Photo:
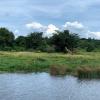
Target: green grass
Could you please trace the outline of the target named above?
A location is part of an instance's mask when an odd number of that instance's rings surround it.
[[[55,65],[59,67],[65,66],[66,68],[70,68],[73,72],[77,70],[77,68],[85,66],[86,67],[96,68],[100,67],[100,53],[98,52],[92,52],[90,53],[82,52],[78,54],[70,55],[71,54],[55,53],[42,53],[26,52],[2,52],[1,50],[0,55],[0,71],[7,72],[27,72],[44,71],[49,71],[50,67],[53,67],[51,66]]]

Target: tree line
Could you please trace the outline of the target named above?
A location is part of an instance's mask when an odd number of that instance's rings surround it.
[[[6,28],[0,28],[0,50],[3,51],[30,51],[47,52],[66,52],[64,53],[68,52],[72,53],[77,51],[78,50],[84,50],[88,52],[99,50],[100,50],[100,40],[93,39],[89,38],[88,39],[84,38],[80,38],[77,34],[73,33],[72,34],[69,30],[57,31],[54,33],[53,33],[52,37],[43,37],[43,32],[33,32],[29,34],[26,36],[18,36],[16,39],[14,33],[10,31]]]

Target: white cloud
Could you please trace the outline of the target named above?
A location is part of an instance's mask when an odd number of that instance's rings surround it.
[[[87,38],[88,36],[87,31],[88,29],[81,23],[77,21],[73,21],[75,22],[67,22],[63,25],[63,29],[67,29],[71,31],[72,32],[79,34],[79,36]]]
[[[57,30],[59,30],[59,28],[58,28],[54,25],[53,24],[49,24],[47,27],[46,31],[44,35],[46,36],[47,35],[52,36],[53,33]]]
[[[50,24],[46,26],[41,24],[37,22],[34,22],[26,24],[26,27],[29,29],[31,29],[39,31],[43,31],[44,32],[44,36],[50,37],[50,35],[51,37],[53,33],[57,30],[58,30],[60,29],[55,26],[56,25]]]
[[[100,39],[100,32],[93,32],[91,31],[85,26],[81,23],[77,21],[73,21],[75,22],[66,22],[63,26],[64,29],[67,29],[71,31],[72,32],[79,34],[79,36],[87,38],[89,37],[93,38]]]
[[[74,21],[76,22],[66,22],[65,25],[62,26],[65,28],[69,28],[80,29],[84,29],[84,28],[83,24],[78,22],[79,21]]]
[[[100,32],[94,32],[88,31],[88,36],[91,37],[98,39],[100,39]]]
[[[19,30],[16,29],[14,32],[15,33],[15,37],[17,37],[21,34],[19,34]]]
[[[26,24],[26,27],[30,29],[35,29],[38,30],[36,29],[41,30],[45,28],[45,26],[37,22],[33,22]]]
[[[15,34],[20,32],[19,31],[19,30],[15,30]]]
[[[90,37],[93,38],[100,39],[100,32],[93,32],[89,30],[86,26],[81,23],[77,21],[73,21],[75,22],[67,22],[59,28],[63,29],[67,29],[74,33],[80,34],[78,35],[81,37],[85,37],[86,38]],[[32,22],[27,24],[26,23],[26,27],[29,29],[31,29],[35,31],[40,31],[44,32],[44,36],[50,37],[51,36],[52,36],[55,31],[56,30],[60,30],[58,27],[52,24],[47,25],[43,25],[40,23],[36,22]],[[15,32],[16,33],[18,33],[17,29]]]

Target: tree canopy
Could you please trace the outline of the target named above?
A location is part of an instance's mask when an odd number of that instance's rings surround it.
[[[39,51],[37,50],[48,52],[74,52],[75,49],[83,49],[89,52],[90,52],[97,49],[98,50],[100,50],[100,40],[90,39],[92,38],[87,39],[85,38],[81,38],[75,33],[71,33],[69,30],[57,31],[52,35],[54,36],[47,38],[49,37],[43,37],[43,32],[33,32],[29,34],[26,36],[19,36],[16,38],[15,39],[14,33],[5,28],[0,28],[0,50],[23,50],[27,51],[25,50]]]
[[[3,48],[11,46],[12,48],[14,41],[15,37],[14,39],[14,34],[7,29],[5,28],[0,28],[0,48]]]
[[[50,38],[52,38],[52,43],[56,46],[56,50],[59,51],[63,51],[64,52],[65,50],[65,53],[67,48],[67,52],[69,50],[73,52],[74,51],[74,47],[75,49],[78,45],[78,42],[79,38],[77,34],[71,33],[67,30],[63,30],[65,31],[57,31],[56,34],[52,35],[54,36]]]

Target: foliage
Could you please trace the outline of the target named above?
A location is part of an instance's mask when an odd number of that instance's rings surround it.
[[[92,44],[88,44],[87,47],[86,51],[88,52],[92,52],[95,48]]]
[[[13,46],[14,40],[14,34],[7,29],[5,28],[0,28],[0,48],[11,47]]]
[[[58,69],[62,72],[63,70],[67,68],[67,72],[69,70],[73,72],[74,71],[76,71],[76,69],[82,67],[80,66],[85,66],[93,68],[99,68],[100,66],[100,53],[98,52],[94,53],[96,52],[88,52],[77,54],[72,55],[68,54],[67,55],[63,53],[42,53],[26,52],[0,52],[0,71],[13,72],[26,72],[43,71],[49,71],[50,68],[54,66],[55,67],[62,67],[60,68],[56,68]]]
[[[73,33],[73,34],[68,31],[69,30],[64,30],[63,32],[59,31],[58,31],[54,34],[52,38],[52,42],[55,46],[56,47],[56,51],[58,51],[63,52],[61,51],[65,52],[66,49],[70,50],[72,52],[75,50],[73,49],[77,47],[79,38],[78,35]]]
[[[100,40],[91,39],[91,38],[88,39],[84,38],[80,38],[78,35],[67,30],[61,31],[57,31],[52,35],[54,36],[48,37],[43,37],[43,32],[33,32],[29,34],[26,36],[19,36],[16,38],[15,39],[14,33],[9,31],[8,29],[4,28],[0,28],[0,50],[5,51],[33,51],[38,52],[36,51],[43,52],[65,52],[65,53],[67,52],[72,53],[76,51],[78,51],[75,49],[79,49],[79,50],[84,49],[84,50],[89,52],[94,51],[100,51]]]
[[[41,32],[36,32],[29,34],[26,38],[26,47],[29,48],[36,49],[40,46],[41,46],[43,38],[42,37],[43,33]]]

